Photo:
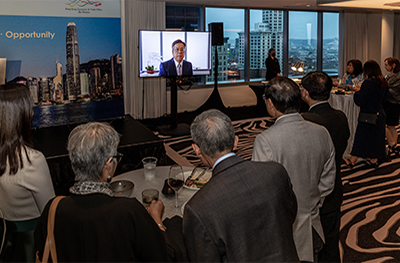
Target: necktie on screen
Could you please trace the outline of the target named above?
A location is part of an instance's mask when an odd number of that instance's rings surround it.
[[[177,69],[177,75],[180,76],[182,75],[182,65],[180,64],[178,64]]]

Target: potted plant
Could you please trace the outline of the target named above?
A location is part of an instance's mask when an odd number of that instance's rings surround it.
[[[153,74],[154,72],[154,66],[153,65],[151,66],[146,66],[145,68],[147,73],[149,74]]]

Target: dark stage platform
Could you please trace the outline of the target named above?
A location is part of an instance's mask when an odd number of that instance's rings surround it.
[[[157,165],[164,165],[171,164],[171,160],[166,155],[162,139],[160,139],[147,128],[139,122],[133,119],[129,114],[124,117],[102,121],[107,122],[115,128],[117,132],[122,135],[118,151],[124,155],[117,168],[116,175],[135,169],[142,168],[141,158],[148,156],[156,156],[159,160]],[[78,124],[67,125],[34,129],[33,133],[35,142],[34,146],[44,154],[48,163],[56,194],[61,195],[67,195],[69,187],[73,185],[74,181],[74,175],[70,163],[66,147],[69,134]]]

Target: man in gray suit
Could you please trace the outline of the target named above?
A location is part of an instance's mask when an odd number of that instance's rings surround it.
[[[257,136],[254,144],[252,160],[257,161],[275,161],[281,163],[287,170],[297,198],[298,208],[297,216],[293,226],[294,238],[300,260],[304,262],[317,262],[317,253],[322,247],[324,236],[319,214],[319,209],[322,205],[325,197],[333,190],[335,179],[335,151],[332,141],[328,132],[324,127],[304,120],[298,112],[300,107],[301,95],[298,85],[290,79],[283,77],[276,77],[270,81],[265,90],[265,99],[268,113],[276,119],[275,123],[268,129]]]
[[[191,133],[193,141],[192,147],[203,163],[213,169],[212,177],[208,183],[193,196],[185,206],[183,220],[183,231],[188,257],[191,262],[299,262],[293,238],[292,226],[295,219],[297,210],[296,199],[287,173],[283,166],[275,162],[252,162],[243,159],[232,152],[237,145],[239,139],[235,136],[233,126],[228,116],[217,110],[208,110],[197,116],[191,126]]]

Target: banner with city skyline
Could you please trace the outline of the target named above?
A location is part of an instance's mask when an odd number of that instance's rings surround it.
[[[15,0],[0,2],[0,57],[6,59],[6,81],[14,81],[26,84],[30,91],[35,105],[33,127],[43,127],[85,122],[89,121],[116,118],[124,115],[121,47],[121,31],[120,4],[119,0],[84,1],[78,0],[56,0],[52,1],[34,0],[25,1],[17,0],[25,7],[15,11],[10,7],[15,7]],[[52,16],[43,15],[44,10]],[[5,9],[13,13],[4,13]],[[30,6],[30,10],[25,9]]]

